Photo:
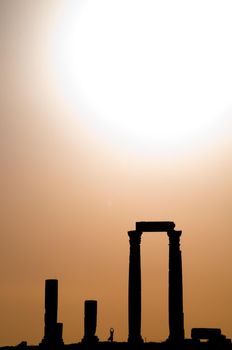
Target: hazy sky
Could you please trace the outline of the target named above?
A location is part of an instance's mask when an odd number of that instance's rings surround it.
[[[64,341],[68,343],[80,341],[83,335],[83,304],[85,299],[98,299],[98,321],[97,334],[102,341],[108,338],[110,326],[115,329],[115,340],[127,340],[127,290],[129,245],[126,231],[134,229],[136,220],[172,220],[183,232],[182,239],[185,327],[188,338],[192,327],[221,327],[223,333],[232,338],[231,270],[232,256],[231,218],[232,198],[231,120],[232,116],[232,51],[231,47],[232,25],[231,18],[232,6],[230,1],[205,1],[97,0],[0,0],[1,70],[1,176],[0,333],[0,345],[14,345],[25,339],[31,344],[38,344],[43,336],[44,298],[44,279],[59,278],[59,321],[64,323]],[[168,241],[165,234],[144,234],[142,241],[142,273],[143,289],[142,334],[147,340],[160,341],[168,337],[167,294],[168,264]]]

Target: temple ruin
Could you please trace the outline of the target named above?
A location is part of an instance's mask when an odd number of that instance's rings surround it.
[[[130,245],[129,268],[128,306],[128,321],[129,329],[128,342],[136,343],[143,342],[141,334],[141,268],[140,249],[141,237],[144,232],[166,232],[169,239],[169,289],[168,291],[169,295],[168,299],[169,309],[169,336],[168,340],[172,342],[181,342],[184,338],[184,324],[183,301],[182,270],[182,262],[180,246],[180,241],[181,231],[174,231],[175,225],[173,222],[136,222],[136,230],[128,232]]]
[[[63,341],[63,324],[57,322],[58,308],[58,280],[54,279],[49,279],[45,281],[45,295],[44,336],[38,347],[47,350],[69,348],[69,350],[75,350],[82,349],[87,350],[91,349],[106,350],[130,350],[141,349],[156,350],[154,349],[172,350],[176,349],[180,350],[213,349],[217,348],[224,349],[232,349],[231,340],[227,338],[222,333],[220,328],[192,328],[191,335],[191,339],[185,339],[184,323],[183,300],[182,269],[182,259],[180,247],[180,238],[183,231],[175,230],[175,223],[167,221],[136,222],[135,229],[128,232],[130,248],[129,253],[128,305],[128,337],[127,342],[114,342],[114,329],[110,327],[110,335],[106,341],[100,341],[96,335],[97,325],[97,300],[85,300],[84,305],[84,334],[82,340],[78,343],[65,345]],[[147,343],[143,340],[141,333],[141,266],[140,249],[142,234],[148,232],[166,232],[169,242],[168,287],[168,305],[169,335],[167,339],[160,343],[151,342]],[[22,341],[17,347],[33,350],[39,349],[37,346],[28,346],[26,341]],[[9,350],[5,346],[4,350]]]

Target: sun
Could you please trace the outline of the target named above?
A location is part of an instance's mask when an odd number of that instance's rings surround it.
[[[183,150],[189,145],[214,137],[223,122],[224,115],[231,109],[232,83],[232,53],[229,35],[232,31],[232,23],[229,15],[232,5],[224,0],[223,5],[210,1],[196,1],[192,3],[181,1],[126,0],[112,1],[105,0],[95,1],[88,0],[79,2],[64,3],[64,10],[57,27],[54,54],[56,67],[64,93],[70,103],[77,109],[83,120],[103,138],[116,142],[147,150]]]

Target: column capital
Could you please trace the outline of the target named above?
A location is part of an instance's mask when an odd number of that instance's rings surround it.
[[[142,233],[141,231],[131,230],[133,231],[128,231],[128,233],[130,245],[132,244],[135,245],[133,244],[137,245],[140,245],[141,241],[141,237]]]
[[[171,231],[167,231],[167,234],[170,240],[175,240],[179,239],[182,233],[182,231],[178,230],[179,231],[175,230],[169,230]]]
[[[172,230],[170,231],[168,231],[167,234],[169,238],[169,245],[173,247],[174,248],[175,246],[178,250],[179,249],[180,243],[180,237],[182,233],[182,231],[178,231]]]

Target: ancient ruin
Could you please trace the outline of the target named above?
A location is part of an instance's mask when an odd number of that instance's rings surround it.
[[[128,304],[129,316],[128,314],[129,331],[128,342],[134,342],[138,343],[143,341],[141,334],[141,274],[140,251],[140,245],[142,233],[147,232],[166,232],[169,238],[169,318],[169,341],[174,342],[181,342],[184,338],[184,324],[183,301],[182,272],[182,263],[180,247],[180,241],[181,231],[174,231],[175,224],[172,222],[137,222],[135,231],[128,231],[130,246],[129,271],[129,281]]]
[[[166,221],[160,222],[137,222],[134,230],[128,232],[130,245],[129,262],[128,306],[128,337],[127,342],[118,342],[114,341],[114,329],[110,327],[110,333],[109,338],[105,341],[100,341],[96,335],[97,323],[97,300],[86,300],[84,304],[84,335],[81,341],[75,344],[64,344],[62,335],[63,327],[62,323],[57,322],[58,304],[58,281],[54,279],[45,280],[45,304],[44,327],[44,336],[38,347],[48,350],[65,348],[67,347],[71,350],[85,349],[86,350],[108,350],[112,349],[117,350],[121,350],[126,349],[130,350],[143,349],[155,350],[157,349],[170,350],[178,349],[179,350],[215,349],[232,350],[231,340],[226,338],[219,328],[193,328],[191,332],[191,338],[186,340],[184,329],[183,294],[182,275],[182,259],[180,247],[180,241],[181,231],[175,230],[175,226],[174,222]],[[140,246],[142,234],[146,232],[165,232],[169,240],[168,302],[169,324],[169,335],[167,339],[160,343],[153,342],[145,343],[141,334],[141,269]],[[28,346],[26,341],[22,341],[17,347],[33,350],[37,350],[38,346]],[[0,348],[7,350],[9,347]]]
[[[57,322],[58,302],[58,280],[54,279],[50,279],[45,281],[45,304],[44,327],[44,337],[42,340],[41,345],[46,347],[54,345],[59,346],[63,344],[62,334],[63,330],[63,324]]]

